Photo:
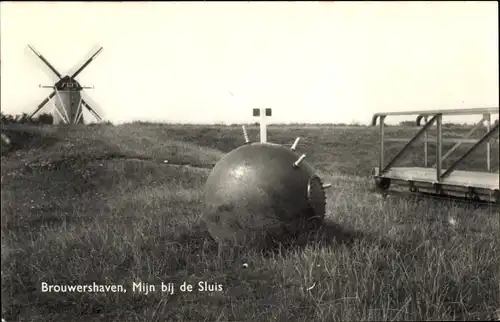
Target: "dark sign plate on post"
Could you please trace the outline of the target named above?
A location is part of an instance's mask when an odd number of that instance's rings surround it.
[[[260,116],[260,109],[255,109],[254,107],[253,112],[253,116],[255,117],[256,116]]]
[[[266,116],[272,116],[272,109],[270,108],[266,108],[265,113]]]

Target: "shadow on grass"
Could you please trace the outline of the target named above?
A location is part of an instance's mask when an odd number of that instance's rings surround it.
[[[322,247],[335,247],[343,245],[350,246],[359,242],[372,243],[376,243],[382,247],[394,246],[395,241],[375,234],[352,229],[342,226],[330,220],[325,220],[320,227],[312,228],[294,234],[266,236],[263,242],[250,243],[239,246],[231,244],[219,244],[202,225],[197,233],[199,240],[209,240],[214,250],[218,249],[219,253],[228,249],[232,252],[241,248],[242,253],[247,252],[249,248],[253,248],[265,256],[271,256],[281,252],[293,252],[312,245]],[[185,238],[191,238],[191,242],[193,241],[192,236]]]
[[[274,238],[270,239],[265,248],[265,253],[271,254],[277,251],[295,251],[308,246],[313,245],[321,247],[334,247],[342,245],[351,246],[356,243],[360,242],[377,243],[382,246],[394,245],[394,241],[385,238],[372,233],[365,232],[344,227],[330,220],[325,220],[320,227],[306,230],[299,233],[278,239]]]

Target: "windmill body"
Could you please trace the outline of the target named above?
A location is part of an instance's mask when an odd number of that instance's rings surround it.
[[[76,72],[71,75],[62,76],[44,57],[31,46],[28,46],[59,79],[53,86],[39,86],[45,88],[51,88],[54,90],[41,102],[30,116],[31,119],[44,107],[52,100],[54,104],[53,119],[53,124],[84,124],[83,109],[86,108],[98,121],[102,120],[101,116],[89,104],[82,96],[82,89],[93,87],[82,87],[75,78],[91,63],[102,50],[102,47],[93,54]]]
[[[54,124],[65,124],[69,123],[74,124],[84,124],[84,118],[82,114],[82,96],[80,92],[82,88],[76,81],[72,80],[69,76],[64,76],[59,82],[55,84],[56,96],[53,98],[55,107],[53,115],[54,120]]]

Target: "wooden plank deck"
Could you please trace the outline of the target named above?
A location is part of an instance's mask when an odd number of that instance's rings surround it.
[[[469,171],[455,170],[446,178],[440,182],[444,185],[448,185],[464,187],[469,187],[492,190],[498,190],[500,183],[500,177],[499,173],[493,173]],[[399,180],[432,183],[436,182],[436,170],[432,168],[416,167],[393,167],[382,175],[384,177]],[[378,176],[378,168],[374,168],[374,174]],[[447,170],[443,168],[442,173]]]

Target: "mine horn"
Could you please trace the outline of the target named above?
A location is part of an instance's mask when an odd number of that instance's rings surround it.
[[[291,150],[294,151],[295,151],[297,146],[300,139],[300,137],[297,137],[291,147]]]
[[[250,142],[247,131],[244,125],[242,125],[242,128],[245,141],[245,144],[249,144]]]
[[[303,154],[297,159],[298,160],[294,162],[293,165],[295,168],[299,167],[301,163],[305,160],[306,156],[307,155]]]

